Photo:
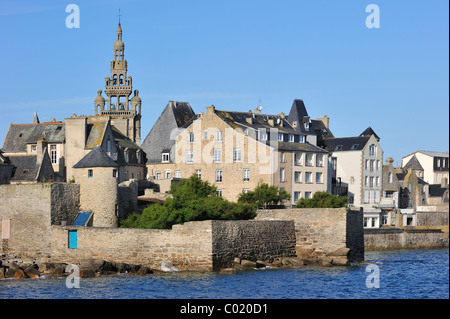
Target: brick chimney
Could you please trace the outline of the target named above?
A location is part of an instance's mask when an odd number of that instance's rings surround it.
[[[318,118],[315,120],[322,121],[326,128],[329,129],[330,118],[328,117],[326,116],[328,115],[324,115],[324,117],[320,118]]]

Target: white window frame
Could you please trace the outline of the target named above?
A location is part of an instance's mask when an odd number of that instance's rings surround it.
[[[241,160],[241,148],[234,148],[233,151],[233,162],[241,162],[242,158]]]
[[[188,142],[191,144],[195,142],[195,137],[194,132],[188,132]]]
[[[170,153],[165,153],[167,152],[163,153],[162,154],[162,158],[161,162],[164,163],[168,163],[170,160]]]
[[[300,135],[299,138],[299,143],[305,143],[305,136],[304,135]]]
[[[288,139],[289,142],[293,143],[295,139],[295,138],[293,134],[289,134]]]
[[[222,159],[222,150],[219,148],[214,148],[213,151],[213,162],[216,163],[221,163]]]
[[[220,142],[220,144],[223,140],[223,132],[221,131],[216,131],[216,142]]]
[[[192,149],[187,149],[186,152],[186,164],[193,164],[194,156],[194,150]]]
[[[215,182],[218,183],[222,183],[223,181],[223,173],[222,169],[216,169],[215,174]]]
[[[250,180],[250,169],[248,168],[244,168],[243,171],[243,181],[245,182],[249,182]]]

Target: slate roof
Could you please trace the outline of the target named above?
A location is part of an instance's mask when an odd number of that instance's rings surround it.
[[[171,134],[174,129],[180,129],[187,126],[186,125],[192,122],[196,115],[189,103],[185,102],[170,101],[168,103],[142,144],[141,147],[147,155],[147,163],[156,163],[161,162],[161,153],[171,149],[175,143],[175,139],[171,139]]]
[[[368,127],[365,131],[360,134],[360,137],[367,136],[369,136],[374,135],[376,139],[380,139],[379,137],[374,131],[371,127]]]
[[[299,151],[306,152],[325,153],[329,153],[324,149],[314,145],[307,142],[305,143],[300,143],[282,142],[278,142],[278,150],[285,151]]]
[[[103,121],[101,122],[96,122],[87,125],[87,135],[88,137],[86,141],[86,147],[87,149],[91,149],[97,146],[101,145],[108,123],[107,121]]]
[[[442,197],[447,188],[448,187],[442,187],[441,184],[432,184],[430,185],[429,186],[429,196],[432,197]]]
[[[309,116],[305,106],[303,100],[299,99],[295,99],[292,106],[289,114],[288,117],[289,122],[292,124],[297,120],[298,124],[295,128],[296,131],[307,134],[311,134],[312,133],[312,129],[310,126],[309,130],[306,130],[303,124],[305,121],[309,121]]]
[[[3,144],[2,149],[5,152],[26,152],[26,148],[27,144],[36,144],[38,140],[45,138],[48,143],[63,143],[65,138],[65,124],[62,122],[45,122],[47,123],[29,124],[10,124],[8,131]]]
[[[111,157],[106,154],[100,146],[96,146],[85,156],[76,164],[72,168],[80,168],[103,167],[117,167],[120,165],[111,158]]]
[[[415,155],[408,161],[408,163],[403,167],[406,169],[410,168],[416,170],[423,170],[423,168],[422,166]]]
[[[16,170],[12,178],[11,177],[11,181],[36,181],[40,166],[36,163],[37,159],[37,155],[25,155],[21,156],[11,156],[9,157],[11,164],[15,166]]]
[[[364,137],[358,136],[360,137],[349,137],[339,138],[325,139],[323,142],[325,147],[329,152],[344,151],[359,151],[363,149],[368,142],[371,136],[362,136]]]

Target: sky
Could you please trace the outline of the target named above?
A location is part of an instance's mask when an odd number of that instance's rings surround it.
[[[191,0],[137,1],[100,0],[42,1],[0,0],[0,28],[2,32],[0,55],[2,73],[0,107],[0,145],[4,140],[10,123],[31,123],[35,110],[42,122],[54,119],[61,121],[73,115],[94,115],[94,99],[99,89],[104,90],[104,78],[109,75],[120,10],[128,72],[133,78],[133,89],[138,89],[142,102],[142,140],[146,137],[169,100],[189,102],[195,112],[204,112],[207,106],[215,105],[216,109],[244,112],[261,105],[265,114],[289,113],[294,99],[302,99],[311,118],[329,116],[331,130],[335,137],[357,136],[370,126],[381,139],[384,158],[393,157],[395,165],[401,163],[401,158],[418,150],[449,151],[449,4],[447,0],[386,1],[382,0],[309,1],[291,0]],[[66,19],[72,12],[65,9],[71,3],[79,7],[79,28],[67,28]],[[368,28],[366,21],[375,22],[372,18],[376,12],[365,10],[370,3],[378,6],[379,28]]]

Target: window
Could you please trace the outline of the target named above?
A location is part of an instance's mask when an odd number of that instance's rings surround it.
[[[278,141],[281,141],[282,143],[283,139],[283,134],[282,133],[278,133]]]
[[[373,172],[374,170],[374,163],[375,161],[374,160],[370,160],[370,171]]]
[[[374,187],[374,178],[372,175],[369,179],[369,187],[372,187],[370,188]]]
[[[311,194],[311,192],[305,192],[305,199],[308,199],[312,197]]]
[[[217,131],[216,134],[216,142],[222,142],[223,140],[223,135],[222,131]]]
[[[243,171],[243,181],[248,182],[250,179],[250,169],[248,168],[244,168]]]
[[[385,197],[388,198],[394,198],[394,191],[386,191],[385,193]]]
[[[93,176],[93,170],[92,169],[88,169],[88,178],[92,178]]]
[[[332,157],[331,164],[333,170],[336,171],[337,169],[337,159],[336,157]]]
[[[32,152],[36,152],[37,150],[37,145],[33,145],[32,144],[31,149]]]
[[[201,179],[202,175],[202,174],[201,170],[196,170],[195,173],[198,178]]]
[[[357,149],[359,145],[360,144],[353,144],[350,149],[353,150]]]
[[[233,162],[241,162],[241,149],[239,148],[234,148],[233,153]]]
[[[334,150],[337,151],[341,150],[342,149],[342,145],[337,145]]]
[[[217,195],[218,197],[222,197],[222,189],[218,189],[217,191]]]
[[[69,230],[68,233],[68,238],[69,244],[68,242],[69,249],[77,249],[77,231],[75,230]]]
[[[216,170],[215,179],[216,182],[218,183],[222,182],[223,178],[222,174],[222,170]]]
[[[57,150],[57,146],[55,145],[51,145],[50,147],[51,155],[50,153],[51,157],[51,163],[54,164],[58,164]]]
[[[364,166],[366,170],[369,169],[369,160],[365,160],[365,166]]]
[[[162,153],[162,163],[166,163],[169,162],[170,158],[170,157],[169,153]]]
[[[110,153],[111,151],[111,141],[108,137],[107,144],[107,152]]]
[[[309,153],[307,153],[306,156],[306,160],[305,165],[308,166],[313,166],[313,154]]]
[[[298,202],[300,196],[300,192],[296,191],[294,193],[294,201],[295,203]]]
[[[319,167],[324,167],[324,155],[322,154],[317,154],[316,157],[316,166]]]
[[[312,183],[312,173],[310,172],[305,172],[305,183]]]
[[[204,131],[203,132],[203,140],[206,141],[208,140],[208,134],[206,130]]]
[[[301,177],[301,172],[297,171],[295,172],[294,173],[294,182],[296,183],[300,183],[302,182]]]
[[[294,135],[293,134],[289,134],[289,142],[294,142]]]
[[[175,172],[174,170],[174,177],[177,178],[181,178],[181,171],[180,170],[176,170]]]
[[[280,182],[285,182],[285,168],[281,167],[280,170]]]
[[[379,170],[381,169],[380,160],[377,160],[376,163],[376,169]]]
[[[187,150],[186,151],[186,164],[191,164],[193,163],[194,151],[193,149],[189,149]]]
[[[219,149],[215,148],[213,151],[213,162],[216,163],[220,163],[222,158],[222,154],[221,149]]]
[[[389,172],[388,175],[388,183],[392,183],[392,172]]]
[[[323,173],[321,172],[316,172],[316,183],[323,183]]]
[[[161,173],[162,172],[159,171],[155,172],[155,178],[156,180],[160,180],[161,178]]]
[[[243,193],[248,193],[250,190],[251,189],[243,189]]]
[[[369,155],[371,156],[375,156],[376,154],[376,146],[375,144],[371,144],[369,147]]]
[[[116,178],[117,176],[117,169],[113,169],[113,177]]]
[[[260,136],[260,140],[265,141],[267,140],[267,132],[262,130],[260,131],[259,132]]]
[[[170,179],[171,177],[171,171],[170,170],[166,170],[165,173],[165,179]]]
[[[193,132],[189,132],[188,139],[189,143],[194,143],[194,134]]]
[[[286,156],[285,152],[280,152],[280,162],[282,163],[286,163],[287,159],[286,161]]]
[[[304,124],[305,130],[309,130],[309,122],[305,122]]]
[[[375,180],[375,186],[379,186],[379,177],[377,176]]]
[[[299,137],[299,143],[305,143],[305,136],[301,135]]]
[[[364,181],[364,185],[367,186],[368,184],[368,176],[365,176]]]
[[[302,166],[303,164],[303,153],[295,153],[294,156],[294,165],[298,166]]]

